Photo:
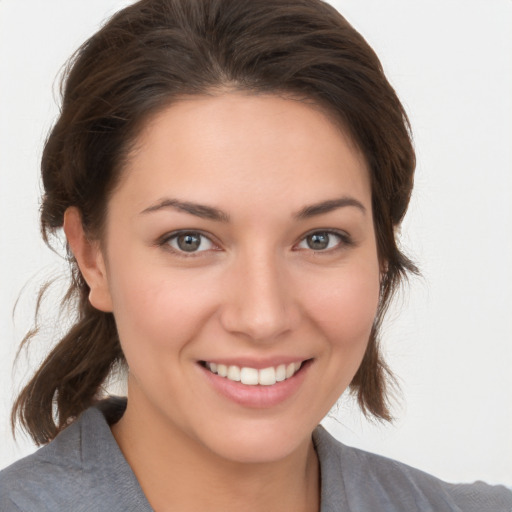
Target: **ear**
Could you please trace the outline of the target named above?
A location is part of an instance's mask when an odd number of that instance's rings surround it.
[[[82,275],[90,289],[89,300],[92,306],[99,310],[106,312],[112,312],[112,302],[108,282],[105,263],[99,242],[89,239],[84,232],[80,211],[75,207],[70,207],[65,211],[63,227],[69,246],[77,262]]]

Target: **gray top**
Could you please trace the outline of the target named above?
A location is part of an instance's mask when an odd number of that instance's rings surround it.
[[[88,409],[77,421],[63,431],[49,444],[0,472],[0,512],[103,512],[152,512],[151,507],[143,493],[135,476],[120,450],[108,426],[121,416],[125,405],[121,402],[108,402],[101,406]],[[483,483],[459,485],[448,484],[422,472],[395,461],[343,445],[337,441],[321,427],[317,427],[312,437],[320,460],[321,476],[321,512],[364,512],[368,511],[389,512],[454,512],[512,512],[512,491],[502,486],[489,486]]]

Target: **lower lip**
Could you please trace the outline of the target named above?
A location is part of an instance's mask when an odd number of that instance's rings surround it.
[[[312,361],[308,359],[292,377],[283,381],[270,386],[258,385],[245,385],[240,382],[236,382],[213,373],[201,365],[198,365],[209,382],[217,392],[234,402],[245,407],[258,408],[269,408],[280,404],[293,396],[301,385]]]

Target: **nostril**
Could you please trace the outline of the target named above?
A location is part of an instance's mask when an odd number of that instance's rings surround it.
[[[264,308],[258,309],[250,307],[245,307],[241,303],[233,306],[229,311],[225,311],[222,320],[223,326],[227,331],[247,336],[253,340],[258,342],[273,341],[292,329],[291,315],[282,307],[276,308],[275,311],[271,310],[272,306],[266,305]]]

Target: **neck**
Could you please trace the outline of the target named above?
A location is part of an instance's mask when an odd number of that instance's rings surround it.
[[[268,462],[248,463],[229,460],[219,456],[178,429],[159,421],[152,415],[147,415],[138,407],[135,413],[128,402],[127,410],[119,422],[112,427],[113,434],[153,509],[157,512],[176,510],[188,511],[205,509],[214,512],[267,512],[272,511],[317,512],[319,508],[319,465],[311,438],[306,440],[292,453],[282,459]]]

